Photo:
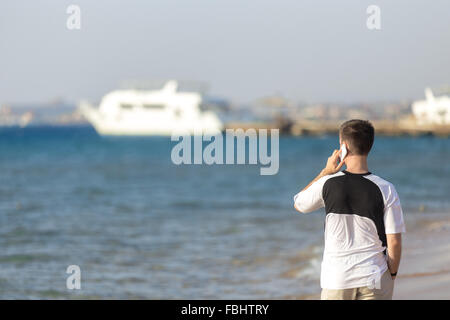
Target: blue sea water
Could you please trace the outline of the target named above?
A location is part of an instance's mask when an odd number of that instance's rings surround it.
[[[135,298],[158,299],[166,298],[271,299],[300,297],[318,292],[324,213],[320,211],[307,215],[298,214],[294,211],[292,197],[320,171],[332,150],[338,147],[338,136],[312,137],[280,137],[280,166],[278,174],[271,176],[260,176],[260,165],[174,165],[171,160],[171,150],[175,143],[168,138],[107,138],[98,136],[91,127],[0,128],[0,298],[99,298]],[[407,222],[427,214],[450,214],[450,142],[448,138],[424,137],[377,137],[369,163],[372,172],[394,183],[400,196]],[[81,267],[81,290],[66,289],[67,268],[70,264]]]

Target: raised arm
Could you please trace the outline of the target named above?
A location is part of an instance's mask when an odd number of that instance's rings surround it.
[[[323,201],[321,197],[321,186],[316,184],[315,183],[325,176],[333,174],[339,171],[342,166],[343,166],[344,162],[342,160],[338,165],[340,150],[335,150],[332,154],[328,159],[325,168],[304,188],[294,198],[294,207],[297,211],[301,213],[305,213],[319,209],[322,205]],[[318,188],[309,188],[314,185]]]

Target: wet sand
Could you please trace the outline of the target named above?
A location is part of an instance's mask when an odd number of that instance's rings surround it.
[[[441,218],[431,217],[421,219],[410,228],[404,236],[403,244],[403,253],[399,273],[394,292],[394,299],[450,299],[450,218]]]

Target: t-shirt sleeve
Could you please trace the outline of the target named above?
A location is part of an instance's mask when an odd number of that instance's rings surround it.
[[[329,177],[327,176],[321,178],[312,184],[309,188],[305,190],[300,192],[294,196],[294,205],[300,212],[304,213],[308,213],[316,210],[320,208],[324,207],[324,202],[322,194],[323,186],[325,182]]]
[[[385,206],[384,218],[385,232],[387,234],[404,233],[406,230],[403,215],[402,209],[399,197],[393,185],[390,185],[388,190],[389,190]]]

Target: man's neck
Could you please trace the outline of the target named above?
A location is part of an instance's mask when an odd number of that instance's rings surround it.
[[[346,167],[346,171],[352,173],[360,174],[369,172],[368,167],[367,160],[367,156],[352,155],[348,155],[345,160]]]

